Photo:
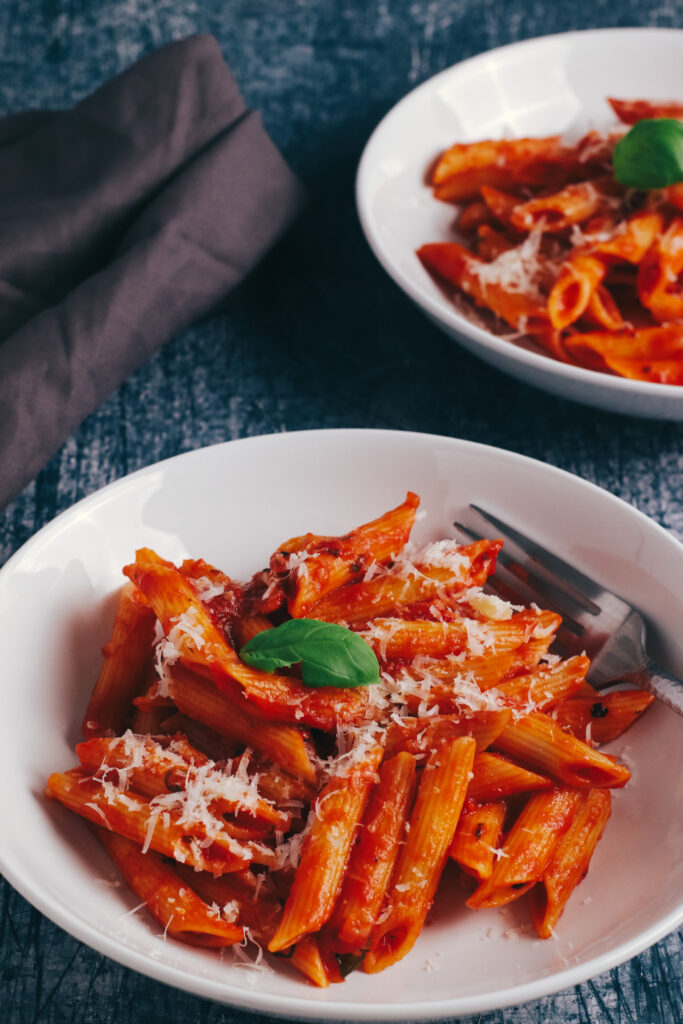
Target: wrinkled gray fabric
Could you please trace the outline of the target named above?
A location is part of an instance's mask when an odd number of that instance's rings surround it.
[[[247,108],[213,38],[197,36],[152,53],[66,113],[33,111],[0,121],[0,504],[6,504],[36,473],[89,412],[168,339],[221,302],[287,228],[302,206],[303,190],[263,130],[259,116]]]

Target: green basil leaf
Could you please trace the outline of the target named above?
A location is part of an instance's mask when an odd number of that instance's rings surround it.
[[[662,118],[658,119],[646,119],[636,123],[616,145],[613,157],[614,172],[617,181],[628,187],[638,189],[652,189],[663,188],[683,181],[683,123],[675,119]]]
[[[254,636],[240,651],[240,658],[250,666],[271,673],[279,668],[301,663],[303,683],[310,687],[326,687],[347,688],[380,683],[379,665],[373,650],[362,637],[337,624],[303,618],[290,620]]]

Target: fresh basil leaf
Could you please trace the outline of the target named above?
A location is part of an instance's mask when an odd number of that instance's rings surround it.
[[[301,663],[303,683],[310,687],[327,687],[346,688],[380,683],[379,666],[374,652],[362,637],[337,624],[304,618],[290,620],[254,636],[240,651],[240,657],[246,664],[269,673],[286,666]]]
[[[675,119],[662,118],[658,119],[646,119],[636,123],[616,145],[613,157],[613,163],[616,180],[627,187],[638,189],[652,189],[663,188],[683,181],[683,123]]]

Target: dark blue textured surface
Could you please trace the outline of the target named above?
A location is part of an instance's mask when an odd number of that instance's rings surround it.
[[[380,270],[365,245],[353,211],[353,175],[362,146],[378,119],[412,86],[460,59],[512,40],[575,28],[624,25],[683,26],[683,4],[650,0],[578,0],[572,5],[539,0],[370,0],[351,3],[317,0],[4,0],[0,7],[0,112],[69,104],[152,48],[200,30],[215,34],[249,102],[262,111],[268,131],[313,192],[314,204],[292,234],[252,277],[226,312],[176,338],[87,421],[0,520],[0,562],[57,513],[116,477],[163,457],[233,437],[310,427],[379,426],[445,433],[505,447],[569,469],[628,500],[683,539],[683,427],[629,419],[565,403],[502,377],[452,344],[424,320]],[[8,1024],[169,1020],[207,1024],[257,1019],[171,990],[126,970],[76,942],[37,913],[0,880],[0,1019]],[[683,934],[678,932],[624,966],[574,989],[529,1005],[471,1019],[467,1024],[587,1024],[673,1024],[683,1021],[682,962]]]

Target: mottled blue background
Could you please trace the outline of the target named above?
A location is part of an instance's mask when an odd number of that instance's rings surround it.
[[[268,131],[314,195],[310,211],[221,314],[179,336],[95,411],[0,520],[0,563],[54,515],[106,483],[155,460],[224,439],[298,428],[351,426],[386,427],[442,433],[494,444],[551,462],[595,482],[626,499],[683,539],[683,428],[677,425],[629,419],[566,403],[509,380],[453,345],[415,310],[379,268],[364,243],[353,209],[353,175],[363,144],[379,118],[414,85],[458,60],[509,41],[576,28],[628,25],[683,26],[683,3],[648,0],[504,0],[368,0],[364,3],[279,0],[2,0],[0,7],[0,113],[36,106],[66,106],[149,50],[200,30],[215,34],[250,104],[262,111]],[[186,1024],[212,1024],[259,1019],[167,988],[116,965],[74,940],[40,916],[0,879],[0,1019],[8,1024],[75,1022],[86,1024],[164,1020]],[[466,1024],[608,1024],[673,1024],[683,1021],[682,964],[683,933],[678,932],[624,966],[576,988],[527,1006],[471,1018]]]

